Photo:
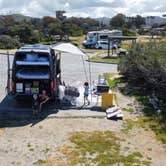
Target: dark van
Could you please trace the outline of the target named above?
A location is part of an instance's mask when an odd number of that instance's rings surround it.
[[[60,54],[56,53],[55,52],[50,46],[36,44],[34,45],[29,45],[22,47],[15,52],[12,69],[11,84],[11,92],[17,100],[20,100],[30,98],[31,95],[35,93],[41,93],[42,90],[46,90],[46,92],[51,99],[55,100],[58,94],[58,85],[60,84],[61,80],[60,59]]]

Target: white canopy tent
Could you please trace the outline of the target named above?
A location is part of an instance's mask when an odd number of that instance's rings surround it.
[[[51,47],[55,50],[60,52],[64,52],[74,54],[83,56],[87,56],[87,54],[86,54],[80,49],[76,46],[70,43],[61,43],[54,45]]]
[[[85,74],[87,80],[88,82],[88,78],[86,70],[84,61],[83,57],[86,56],[87,56],[89,60],[89,56],[82,51],[81,49],[74,45],[70,43],[57,43],[59,44],[52,45],[52,49],[54,49],[56,51],[62,53],[60,52],[68,53],[81,56],[82,58],[83,65]],[[89,80],[91,86],[91,69],[90,60],[89,62]]]

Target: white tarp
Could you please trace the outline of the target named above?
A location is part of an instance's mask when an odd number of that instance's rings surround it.
[[[69,53],[78,55],[82,55],[85,56],[86,54],[76,46],[70,43],[58,43],[60,44],[53,45],[52,48],[57,51]]]

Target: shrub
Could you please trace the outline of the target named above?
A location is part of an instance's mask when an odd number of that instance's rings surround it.
[[[158,43],[152,42],[151,43],[143,44],[136,44],[132,46],[129,52],[129,54],[121,58],[119,64],[118,68],[123,75],[127,78],[129,82],[135,84],[133,85],[138,85],[144,88],[145,90],[150,92],[155,91],[160,97],[164,97],[165,99],[166,87],[166,58],[166,43],[162,43],[162,42]]]
[[[12,49],[20,46],[20,42],[16,39],[14,39],[7,35],[1,35],[0,38],[0,49]]]

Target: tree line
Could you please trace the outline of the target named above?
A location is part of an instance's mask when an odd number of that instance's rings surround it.
[[[124,35],[135,35],[135,31],[131,30],[134,27],[138,28],[145,23],[144,17],[138,16],[134,18],[128,18],[124,15],[122,14],[118,14],[112,18],[110,22],[110,25],[105,26],[107,25],[102,24],[94,19],[90,18],[82,18],[72,17],[61,20],[54,17],[46,16],[40,19],[41,18],[34,18],[28,17],[21,15],[12,15],[0,16],[0,48],[12,48],[20,46],[22,44],[29,43],[27,44],[40,43],[45,43],[49,44],[49,42],[52,42],[58,40],[68,39],[68,36],[80,36],[87,33],[88,31],[104,29],[104,28],[111,29],[120,29],[122,30]]]
[[[48,16],[46,16],[40,19],[38,18],[29,18],[25,17],[24,19],[15,19],[12,15],[8,15],[6,16],[0,16],[0,48],[4,48],[5,47],[10,48],[19,46],[21,43],[23,44],[27,43],[30,44],[42,42],[47,43],[49,43],[49,41],[55,41],[55,37],[59,36],[59,40],[64,40],[62,39],[66,36],[80,36],[87,33],[88,31],[96,29],[96,26],[97,28],[99,24],[96,20],[89,18],[80,18],[72,17],[64,20],[60,20],[56,18]],[[2,43],[8,43],[7,45]]]

